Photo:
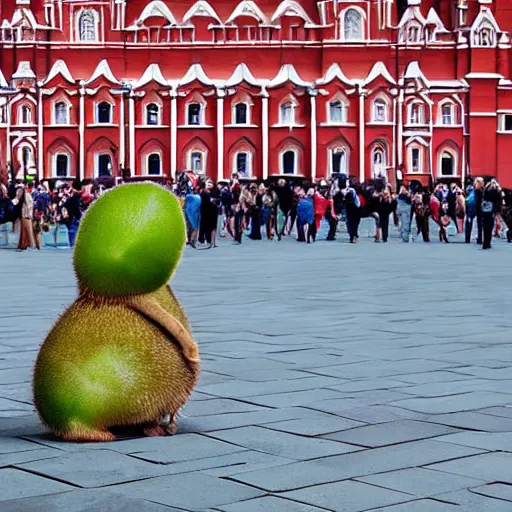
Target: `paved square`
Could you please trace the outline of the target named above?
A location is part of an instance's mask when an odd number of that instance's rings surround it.
[[[309,245],[286,239],[280,243],[246,241],[238,248],[223,240],[218,250],[186,251],[172,285],[188,314],[202,353],[202,380],[179,421],[179,434],[172,438],[126,439],[107,444],[81,445],[60,442],[44,431],[33,410],[30,386],[32,368],[39,345],[55,319],[76,296],[70,251],[49,249],[36,253],[18,253],[8,249],[0,249],[0,511],[222,511],[229,512],[274,511],[499,512],[512,510],[512,326],[510,311],[512,300],[512,245],[499,241],[486,253],[473,244],[400,244],[395,233],[388,244],[374,244],[366,237],[357,245],[321,242]]]

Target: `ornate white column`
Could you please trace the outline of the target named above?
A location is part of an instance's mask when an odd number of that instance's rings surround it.
[[[262,104],[262,116],[261,120],[262,136],[262,176],[263,180],[268,179],[268,164],[269,132],[269,126],[268,103],[268,93],[265,91],[263,91]]]
[[[218,94],[217,103],[217,181],[221,181],[223,179],[224,169],[224,97],[225,93],[222,89],[217,89],[217,96]]]
[[[85,142],[84,138],[85,134],[85,87],[82,83],[79,93],[80,97],[79,102],[79,168],[77,174],[77,178],[83,179],[86,177],[85,160]],[[94,170],[92,170],[92,174],[94,177]]]
[[[125,115],[124,94],[120,94],[120,108],[119,131],[119,164],[123,169],[125,166],[126,149],[125,146]]]
[[[365,179],[365,100],[364,91],[361,85],[360,87],[359,92],[359,181],[362,183]]]
[[[403,88],[400,88],[398,102],[398,112],[397,133],[398,155],[398,160],[397,164],[400,165],[404,163],[403,152],[403,112],[404,96],[404,92]]]
[[[37,164],[38,179],[41,181],[44,177],[44,162],[43,139],[43,116],[42,87],[39,87],[38,90],[38,166]]]
[[[310,97],[311,109],[310,123],[311,137],[311,178],[313,181],[316,177],[317,167],[317,126],[316,97],[318,93],[316,90],[309,90]]]
[[[177,117],[177,91],[173,90],[170,92],[171,102],[170,133],[170,137],[171,173],[172,178],[176,178],[177,168],[177,126],[178,122]]]
[[[129,159],[130,165],[130,175],[133,176],[136,174],[135,167],[135,107],[134,102],[133,93],[130,93],[129,100],[129,151],[130,155]]]

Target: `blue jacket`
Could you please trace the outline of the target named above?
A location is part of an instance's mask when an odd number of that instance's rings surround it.
[[[302,198],[299,202],[297,208],[297,216],[301,222],[305,222],[309,224],[312,224],[314,220],[314,206],[312,198]]]

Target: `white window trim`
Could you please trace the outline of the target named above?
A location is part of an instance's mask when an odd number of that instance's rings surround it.
[[[512,134],[512,130],[506,130],[505,127],[505,120],[506,116],[512,116],[512,112],[507,112],[509,113],[500,113],[499,116],[499,120],[498,133],[508,134]]]
[[[232,104],[232,123],[230,124],[237,126],[250,126],[251,124],[251,105],[249,102],[245,101],[238,101],[238,102]],[[244,123],[237,123],[236,120],[236,106],[241,104],[245,104],[247,108],[246,113],[246,122]]]
[[[253,178],[253,152],[249,150],[241,150],[236,152],[233,156],[232,167],[232,173],[238,173],[237,164],[237,156],[240,154],[246,154],[247,156],[246,164],[247,170],[245,178]]]
[[[334,171],[333,170],[333,158],[334,154],[345,153],[344,165],[344,169],[340,168],[340,173],[348,175],[349,167],[349,152],[346,147],[342,146],[333,147],[328,149],[328,175],[332,175]]]
[[[100,35],[100,16],[97,10],[90,7],[84,7],[77,12],[75,18],[75,42],[83,44],[94,44],[100,41],[99,33]],[[82,14],[87,11],[91,11],[94,17],[95,25],[95,40],[81,40],[80,33],[80,18]]]
[[[197,172],[193,169],[192,164],[192,154],[195,153],[200,153],[202,156],[202,162],[203,168],[201,172],[197,171],[199,175],[200,174],[206,174],[207,164],[207,152],[201,149],[199,149],[193,148],[195,149],[190,149],[187,154],[187,166],[188,170],[190,170],[194,172]]]
[[[52,113],[51,111],[52,117],[52,125],[59,126],[69,126],[71,123],[71,103],[65,99],[59,98],[52,104]],[[65,123],[57,123],[56,108],[58,103],[63,103],[66,105],[67,111],[67,122]]]
[[[454,102],[450,99],[445,99],[438,103],[437,125],[443,127],[449,127],[457,125],[457,118],[456,120],[457,113],[456,106]],[[444,124],[443,119],[443,108],[447,106],[451,107],[450,108],[450,113],[451,123],[447,124]]]
[[[407,169],[410,174],[425,174],[424,167],[424,147],[417,143],[412,143],[407,148],[407,157],[408,165]],[[418,166],[418,170],[413,170],[413,162],[412,153],[413,149],[418,149],[419,151]]]
[[[348,122],[348,114],[349,104],[347,100],[339,94],[335,94],[326,104],[326,124],[332,126],[346,125]],[[331,115],[331,104],[339,101],[342,105],[342,121],[336,121],[332,120]]]
[[[497,33],[495,27],[487,20],[483,20],[480,24],[471,31],[471,39],[472,47],[477,48],[495,48],[497,45]],[[490,31],[492,40],[490,45],[482,45],[481,43],[480,36],[483,29],[486,29]]]
[[[374,161],[374,157],[377,151],[381,152],[383,157],[381,166],[382,168],[381,173],[381,175],[383,170],[384,172],[387,177],[387,149],[380,145],[376,145],[372,148],[371,155],[372,176],[377,178],[378,174],[377,172],[376,174],[376,169]]]
[[[62,178],[57,175],[57,158],[59,155],[63,155],[67,156],[67,165],[66,176],[71,176],[70,169],[71,171],[71,154],[67,151],[62,150],[58,150],[57,152],[52,155],[52,177],[57,178]]]
[[[281,175],[292,176],[296,176],[300,174],[298,171],[299,169],[299,150],[293,147],[289,147],[280,151],[279,156],[279,169]],[[289,151],[293,152],[295,156],[294,161],[294,172],[290,174],[284,172],[284,165],[283,158],[285,153],[289,152]]]
[[[359,43],[367,41],[367,31],[366,14],[363,9],[357,6],[352,5],[342,10],[339,14],[339,39],[341,42],[352,43]],[[357,11],[361,15],[361,19],[362,39],[345,39],[345,26],[346,14],[351,10]]]
[[[409,44],[413,45],[422,43],[424,39],[424,26],[417,20],[412,20],[402,27],[399,38],[400,43],[405,44]],[[414,40],[409,40],[409,32],[411,28],[418,28],[418,38]]]
[[[143,125],[149,127],[162,127],[162,105],[157,102],[153,101],[149,101],[143,105],[143,109],[144,121]],[[148,122],[148,113],[147,108],[148,110],[149,105],[153,105],[153,104],[157,106],[158,109],[157,114],[157,123],[156,125],[150,124]]]
[[[163,163],[162,154],[161,150],[155,150],[150,152],[145,156],[144,161],[145,166],[144,169],[144,175],[147,176],[162,176],[163,174]],[[149,157],[154,154],[158,155],[160,164],[159,173],[157,174],[149,174]]]
[[[418,100],[414,100],[409,102],[407,106],[407,126],[424,126],[428,124],[426,121],[426,112],[425,105],[422,101]],[[419,106],[418,115],[418,122],[414,122],[413,117],[413,109],[415,106]]]
[[[456,177],[459,175],[458,170],[458,152],[450,147],[442,147],[438,152],[438,161],[437,174],[438,178]],[[442,175],[442,157],[444,153],[450,154],[453,160],[453,165],[454,173],[450,175]]]
[[[103,126],[108,126],[113,124],[114,115],[114,111],[115,105],[109,101],[105,100],[104,100],[94,103],[95,107],[95,116],[94,120],[95,120],[94,124],[96,125]],[[108,123],[100,123],[99,120],[99,113],[98,109],[100,104],[102,104],[103,103],[108,103],[110,106],[110,118]]]
[[[290,98],[279,104],[279,126],[297,126],[296,121],[296,110],[298,106],[297,102],[292,98]],[[291,106],[291,116],[290,121],[287,122],[283,121],[283,107],[288,104],[292,105]]]
[[[22,103],[18,108],[18,125],[23,126],[32,126],[35,124],[34,121],[34,114],[33,110],[30,106],[25,103]],[[23,108],[27,108],[29,112],[29,122],[25,123],[23,121]]]
[[[381,96],[379,97],[374,99],[372,103],[372,123],[376,124],[383,123],[389,123],[389,103],[386,99]],[[378,103],[380,103],[384,104],[384,120],[378,120],[377,117],[376,112],[376,108]]]
[[[185,108],[185,121],[184,125],[194,127],[202,126],[206,126],[205,120],[206,116],[206,110],[207,106],[206,102],[194,100],[190,100],[192,101],[187,102]],[[189,107],[193,104],[197,104],[200,106],[199,119],[199,125],[189,124]]]

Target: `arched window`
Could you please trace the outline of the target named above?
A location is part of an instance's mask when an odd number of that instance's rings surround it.
[[[246,151],[242,151],[235,154],[235,168],[233,172],[238,173],[242,177],[250,177],[252,174],[252,154]]]
[[[387,120],[387,105],[385,101],[381,99],[378,99],[373,102],[373,121],[376,122],[386,122]]]
[[[480,47],[492,47],[496,46],[496,32],[493,26],[487,22],[483,22],[475,31],[473,35],[473,46]]]
[[[281,158],[281,166],[282,174],[296,174],[297,166],[297,155],[296,151],[292,150],[288,150],[283,152]]]
[[[329,122],[336,124],[344,123],[347,122],[347,108],[341,100],[337,99],[330,102],[329,105]]]
[[[190,154],[190,167],[192,171],[201,174],[205,174],[205,154],[201,151],[192,151]]]
[[[27,125],[32,123],[32,110],[29,106],[25,105],[21,107],[20,114],[21,112],[20,120],[20,124]]]
[[[65,177],[69,175],[69,156],[66,154],[57,154],[55,157],[55,166],[54,175],[57,177]]]
[[[97,176],[112,176],[112,163],[110,154],[98,154],[97,157],[97,173],[96,171]]]
[[[412,23],[407,26],[406,31],[406,41],[409,43],[417,43],[421,42],[422,36],[422,26],[417,23]]]
[[[424,106],[421,102],[415,101],[409,104],[409,124],[416,125],[420,125],[425,123]]]
[[[147,174],[150,175],[160,175],[161,173],[161,159],[159,154],[157,153],[153,153],[148,156],[147,165]]]
[[[234,124],[239,124],[243,125],[248,124],[248,105],[245,103],[239,103],[235,105],[234,110]]]
[[[29,164],[31,161],[31,149],[27,147],[24,147],[22,150],[22,163],[24,168],[27,169]]]
[[[280,107],[280,124],[287,125],[291,125],[295,124],[295,105],[291,102],[285,102]]]
[[[55,120],[55,124],[60,125],[65,125],[69,124],[68,105],[64,102],[57,102],[54,107]]]
[[[340,173],[347,174],[347,153],[345,149],[340,147],[329,150],[330,156],[330,173]]]
[[[359,10],[355,9],[349,9],[345,12],[344,19],[344,37],[345,41],[359,41],[363,40],[363,19],[361,14]]]
[[[454,159],[451,153],[450,153],[446,151],[442,153],[441,160],[441,176],[453,176],[455,171],[454,166]]]
[[[202,121],[202,104],[195,102],[187,104],[187,125],[199,125],[203,124]]]
[[[454,104],[449,101],[445,101],[447,102],[441,103],[438,107],[438,124],[446,126],[454,125],[456,123],[455,118],[455,108]]]
[[[87,42],[93,41],[91,42],[97,41],[97,21],[95,11],[89,9],[81,12],[79,16],[78,26],[79,40]]]
[[[146,106],[146,124],[149,125],[158,125],[159,123],[159,107],[156,103],[151,103]]]
[[[386,166],[386,152],[383,147],[378,146],[373,149],[372,156],[372,173],[374,177],[386,177],[387,173]]]
[[[408,147],[408,166],[409,172],[414,173],[423,173],[423,147],[418,145],[413,145]]]
[[[97,123],[102,124],[110,124],[112,121],[112,105],[107,102],[102,102],[97,105]]]

